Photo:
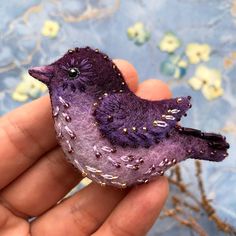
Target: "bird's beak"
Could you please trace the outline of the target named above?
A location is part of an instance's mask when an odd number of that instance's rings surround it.
[[[47,85],[48,85],[51,79],[54,75],[54,67],[50,65],[46,66],[43,66],[30,68],[28,71],[31,76],[46,84]]]

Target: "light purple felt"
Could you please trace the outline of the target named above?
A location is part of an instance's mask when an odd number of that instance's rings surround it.
[[[177,163],[189,158],[213,161],[221,161],[226,157],[229,146],[224,137],[218,134],[204,133],[198,130],[181,127],[177,123],[190,107],[190,97],[183,97],[153,102],[136,97],[129,89],[120,71],[110,59],[104,54],[88,47],[70,50],[60,59],[48,66],[31,68],[28,73],[43,82],[48,86],[50,94],[55,127],[58,140],[68,160],[86,176],[102,185],[110,185],[121,188],[141,183],[147,183],[157,176],[163,175],[166,170]]]

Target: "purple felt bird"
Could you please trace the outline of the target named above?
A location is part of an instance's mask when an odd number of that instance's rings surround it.
[[[48,86],[51,99],[53,117],[58,140],[68,160],[86,176],[103,186],[110,185],[121,188],[140,183],[147,183],[154,178],[163,174],[170,167],[184,160],[191,158],[219,162],[227,156],[228,143],[223,135],[211,133],[205,133],[195,129],[181,127],[177,123],[191,106],[190,101],[191,97],[181,97],[158,101],[150,101],[137,97],[128,87],[120,71],[108,56],[96,50],[87,47],[70,50],[60,59],[49,65],[30,69],[28,73]]]

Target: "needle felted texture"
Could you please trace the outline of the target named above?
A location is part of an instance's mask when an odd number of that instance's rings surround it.
[[[141,183],[147,183],[154,178],[163,174],[169,168],[177,163],[189,158],[213,161],[222,161],[227,155],[228,144],[221,134],[205,133],[195,129],[181,127],[177,123],[191,106],[189,97],[181,97],[159,101],[149,101],[138,97],[130,91],[120,71],[107,55],[87,47],[70,50],[60,59],[48,66],[36,67],[29,70],[30,74],[47,85],[50,93],[54,122],[58,140],[68,160],[86,176],[103,186],[110,185],[121,188]]]

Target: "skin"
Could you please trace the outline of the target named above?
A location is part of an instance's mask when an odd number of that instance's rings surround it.
[[[145,235],[154,223],[165,203],[168,193],[168,183],[166,177],[160,177],[148,184],[124,190],[115,189],[111,187],[102,188],[94,182],[69,198],[63,200],[57,204],[69,191],[81,181],[83,177],[76,171],[72,165],[66,162],[62,150],[57,144],[51,114],[50,100],[48,96],[44,96],[11,112],[0,118],[0,171],[1,175],[0,182],[0,236],[44,236],[85,235],[134,236]],[[148,80],[139,84],[137,72],[131,64],[123,60],[113,60],[122,72],[131,90],[141,97],[155,100],[169,98],[171,93],[166,84],[157,80]],[[30,223],[26,220],[31,216],[37,216],[36,220]]]

